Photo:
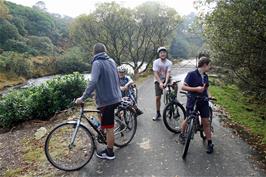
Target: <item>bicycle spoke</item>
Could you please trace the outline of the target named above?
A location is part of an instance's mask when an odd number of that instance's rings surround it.
[[[53,130],[47,139],[46,144],[46,154],[50,162],[55,166],[60,169],[67,170],[72,170],[77,169],[81,167],[89,161],[93,153],[94,149],[94,143],[91,136],[87,136],[89,135],[87,131],[84,127],[78,127],[75,138],[73,138],[73,134],[76,130],[72,124],[63,124],[60,128],[60,126]]]

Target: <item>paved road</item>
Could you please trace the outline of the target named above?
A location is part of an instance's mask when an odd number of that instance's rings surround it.
[[[140,99],[139,104],[142,109],[144,109],[145,114],[138,119],[138,125],[137,132],[132,142],[125,148],[116,150],[116,160],[112,161],[99,160],[94,156],[91,162],[79,172],[79,176],[83,177],[92,176],[153,176],[157,177],[164,176],[209,176],[213,177],[230,176],[234,177],[255,176],[266,176],[260,169],[258,169],[250,159],[250,154],[254,153],[250,147],[237,137],[234,136],[229,129],[223,127],[219,124],[219,120],[217,116],[214,117],[214,127],[215,131],[213,137],[213,141],[215,144],[215,153],[211,155],[205,154],[205,148],[199,136],[196,136],[190,147],[186,162],[182,160],[181,155],[183,146],[176,142],[177,136],[166,129],[162,121],[154,122],[152,121],[155,111],[155,107],[153,78],[149,77],[139,89],[139,93]],[[183,78],[187,72],[194,68],[184,68],[176,67],[172,74],[178,78]],[[185,99],[180,97],[182,103],[184,103]]]

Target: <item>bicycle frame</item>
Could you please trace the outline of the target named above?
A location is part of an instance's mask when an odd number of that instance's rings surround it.
[[[92,112],[97,113],[101,113],[97,110],[84,110],[84,105],[82,105],[80,109],[80,114],[79,118],[75,121],[74,121],[76,124],[76,126],[72,136],[70,145],[68,146],[72,147],[74,144],[75,140],[80,124],[82,124],[82,118],[85,118],[91,127],[93,128],[103,141],[104,142],[106,142],[105,138],[101,131],[99,131],[97,127],[83,114],[87,112],[94,113]],[[73,122],[72,120],[71,122]]]
[[[84,105],[82,105],[80,109],[80,114],[79,118],[75,121],[70,121],[68,122],[72,122],[76,123],[76,125],[75,129],[71,138],[71,142],[69,146],[70,148],[73,147],[78,130],[78,129],[81,124],[83,125],[81,121],[82,121],[82,118],[85,118],[90,126],[92,127],[100,139],[102,144],[103,143],[106,144],[106,138],[102,131],[101,131],[89,120],[90,119],[83,114],[86,113],[100,113],[100,111],[98,110],[84,110]],[[115,114],[115,118],[119,123],[124,124],[123,120],[122,122],[120,117]],[[118,113],[122,111],[125,109],[120,106],[118,106],[118,110],[117,111]],[[116,135],[122,132],[123,131],[117,132],[115,131],[120,128],[118,126],[118,128],[114,130],[115,134]]]

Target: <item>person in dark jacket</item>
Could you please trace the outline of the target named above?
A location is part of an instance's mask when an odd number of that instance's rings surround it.
[[[76,104],[80,104],[84,102],[86,98],[91,97],[94,90],[96,91],[96,101],[97,107],[101,113],[101,129],[106,129],[107,141],[107,148],[101,152],[97,152],[96,156],[103,159],[107,159],[111,160],[116,158],[113,151],[114,141],[114,111],[118,105],[121,101],[122,96],[121,94],[118,73],[114,60],[110,58],[107,54],[105,45],[101,43],[97,43],[94,47],[94,56],[92,61],[92,65],[91,80],[88,85],[82,96],[76,100]]]

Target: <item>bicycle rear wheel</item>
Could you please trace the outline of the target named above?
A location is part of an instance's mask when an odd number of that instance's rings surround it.
[[[137,119],[136,114],[132,111],[128,109],[124,109],[126,110],[121,110],[118,114],[122,115],[121,116],[121,117],[116,116],[115,119],[115,126],[114,130],[115,138],[115,146],[120,147],[124,147],[129,144],[132,140],[136,132],[137,126]]]
[[[186,133],[187,135],[185,145],[183,151],[182,158],[185,159],[187,155],[188,150],[192,136],[194,132],[193,131],[193,124],[194,120],[193,117],[190,121],[189,126],[188,124]]]
[[[54,128],[48,135],[45,144],[45,153],[48,160],[53,166],[61,170],[68,171],[72,171],[80,169],[88,163],[92,157],[95,149],[94,141],[92,135],[86,127],[82,125],[77,126],[78,123],[72,122],[70,123],[63,123]],[[77,131],[73,145],[71,143],[75,129]]]
[[[165,125],[168,130],[174,133],[180,133],[180,126],[181,122],[185,119],[185,108],[179,102],[175,101],[166,105],[163,112],[163,120]]]

